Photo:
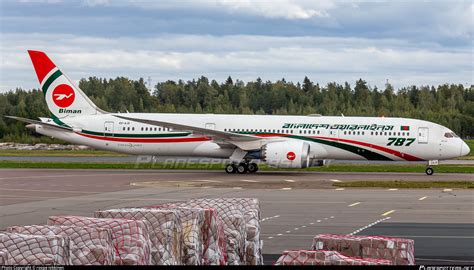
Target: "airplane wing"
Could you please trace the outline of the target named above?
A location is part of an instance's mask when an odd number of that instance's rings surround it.
[[[36,124],[44,126],[62,131],[68,131],[72,132],[73,130],[72,128],[60,126],[58,125],[47,123],[41,121],[30,119],[20,117],[12,116],[4,116],[7,118],[23,122],[31,124]]]
[[[168,122],[156,120],[143,119],[127,117],[118,115],[113,115],[122,119],[158,126],[170,128],[177,130],[188,131],[195,133],[202,134],[206,136],[213,137],[226,141],[237,142],[235,141],[243,142],[258,141],[263,139],[257,136],[227,132],[198,127]]]

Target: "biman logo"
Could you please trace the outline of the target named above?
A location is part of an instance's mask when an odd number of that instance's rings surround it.
[[[52,94],[53,102],[59,107],[64,108],[68,107],[74,102],[75,98],[75,94],[73,88],[68,85],[64,84],[60,84],[54,89]]]
[[[295,153],[293,152],[288,152],[287,155],[287,159],[291,161],[295,159],[296,157]]]

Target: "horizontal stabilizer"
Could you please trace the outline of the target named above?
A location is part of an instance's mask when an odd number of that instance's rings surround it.
[[[44,126],[48,128],[59,129],[57,130],[64,131],[68,131],[72,132],[73,130],[72,128],[68,127],[61,126],[54,124],[46,123],[41,121],[30,119],[20,117],[12,116],[4,116],[7,118],[23,122],[31,124],[35,124]]]

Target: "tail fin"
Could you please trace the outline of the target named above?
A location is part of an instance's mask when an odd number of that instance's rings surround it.
[[[45,99],[49,109],[53,116],[53,119],[57,120],[68,117],[73,117],[83,115],[89,115],[102,114],[106,113],[95,105],[85,94],[79,87],[75,86],[69,78],[59,70],[44,52],[28,50],[29,55],[31,59],[37,76],[44,94]]]

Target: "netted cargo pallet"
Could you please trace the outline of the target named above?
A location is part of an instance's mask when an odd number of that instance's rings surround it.
[[[70,241],[70,256],[72,265],[110,265],[114,262],[115,252],[112,240],[112,233],[110,229],[97,227],[56,226],[42,225],[33,225],[29,226],[15,226],[7,228],[7,232],[37,235],[59,235],[65,237],[69,237]]]
[[[137,208],[123,208],[119,209],[113,209],[98,211],[95,212],[95,216],[99,218],[118,218],[138,220],[145,220],[151,224],[149,231],[149,237],[151,241],[151,253],[152,263],[158,265],[176,265],[181,263],[181,254],[182,250],[181,243],[182,231],[180,217],[176,211],[163,209]]]
[[[9,252],[5,251],[0,250],[0,265],[7,265],[8,263],[8,253]]]
[[[7,265],[68,265],[71,263],[69,255],[70,239],[66,237],[56,235],[48,236],[31,235],[12,233],[0,233],[0,251],[8,254],[4,257]]]
[[[233,204],[229,202],[218,202],[212,199],[201,199],[197,200],[191,200],[184,202],[171,204],[171,205],[184,207],[197,208],[212,208],[216,210],[218,215],[222,220],[224,227],[224,233],[226,241],[227,261],[227,265],[242,265],[245,261],[245,249],[246,231],[244,213],[242,206]]]
[[[112,235],[112,239],[116,255],[115,258],[114,264],[123,265],[146,265],[151,264],[150,253],[150,246],[149,229],[151,225],[147,221],[139,220],[114,219],[73,216],[51,216],[48,221],[48,225],[78,226],[81,227],[98,227],[111,229]]]
[[[225,265],[227,261],[226,248],[226,241],[224,231],[224,226],[222,221],[218,216],[216,210],[211,208],[199,208],[181,207],[174,204],[164,204],[162,205],[148,206],[148,208],[167,209],[172,209],[179,212],[183,212],[181,220],[182,224],[184,241],[189,243],[184,245],[184,253],[192,254],[194,247],[194,241],[202,241],[201,258],[201,265]],[[197,224],[199,227],[200,237],[196,238],[193,233],[192,226],[188,226],[189,221],[186,221],[190,218],[193,220],[192,216],[186,214],[187,210],[196,213],[203,213],[203,220]],[[185,264],[191,264],[184,254],[183,262]],[[190,224],[194,224],[196,220],[195,220]],[[187,227],[190,229],[185,229]]]
[[[173,211],[178,214],[181,225],[182,234],[181,235],[181,245],[182,249],[181,252],[181,264],[186,265],[203,265],[208,264],[204,254],[204,247],[205,247],[203,226],[205,225],[205,209],[200,209],[179,207],[173,208],[161,206],[147,207],[146,209],[165,211]]]
[[[260,209],[259,200],[255,198],[214,198],[212,199],[198,199],[193,201],[210,201],[214,202],[218,204],[224,203],[228,203],[241,206],[243,210],[246,226],[246,232],[245,265],[263,265],[262,248],[262,243],[260,239],[260,234],[261,230],[260,223]]]
[[[312,250],[335,250],[346,256],[360,257],[364,259],[370,258],[377,259],[383,259],[390,260],[395,265],[415,265],[414,250],[414,241],[410,239],[394,238],[378,236],[362,236],[344,235],[323,234],[315,236],[313,240]]]
[[[387,260],[367,259],[358,258],[345,256],[336,251],[318,250],[290,250],[284,252],[280,258],[273,265],[390,265],[391,261]]]

